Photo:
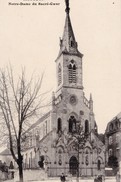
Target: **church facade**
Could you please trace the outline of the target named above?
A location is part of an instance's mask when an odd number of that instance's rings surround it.
[[[66,16],[64,30],[63,35],[61,40],[60,38],[60,48],[58,56],[55,62],[56,63],[57,83],[57,90],[52,95],[52,109],[35,123],[35,124],[31,126],[27,132],[29,137],[28,138],[25,147],[24,145],[23,157],[24,169],[29,168],[36,168],[40,167],[44,168],[47,172],[49,176],[59,176],[62,172],[66,174],[70,172],[74,176],[78,175],[81,176],[93,176],[101,174],[104,174],[105,162],[105,147],[101,140],[99,139],[97,126],[94,115],[93,108],[93,104],[92,95],[90,95],[89,101],[85,96],[83,85],[83,69],[82,65],[83,59],[83,54],[79,52],[78,47],[73,30],[70,18],[70,10],[68,0],[66,3]]]

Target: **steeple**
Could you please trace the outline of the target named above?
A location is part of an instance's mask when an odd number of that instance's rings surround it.
[[[92,94],[90,94],[89,106],[91,114],[93,114],[93,103]]]
[[[63,35],[61,40],[60,38],[60,47],[59,54],[56,60],[55,59],[56,63],[57,83],[57,90],[60,91],[60,89],[67,88],[81,89],[82,91],[83,87],[82,62],[82,58],[83,56],[78,50],[77,44],[73,30],[71,23],[70,17],[70,13],[69,0],[65,0],[66,8],[65,7],[66,16],[64,30]]]
[[[64,29],[63,35],[61,40],[60,38],[60,49],[59,56],[62,53],[68,53],[76,55],[74,54],[76,54],[81,57],[83,56],[78,50],[77,42],[76,41],[73,30],[71,23],[70,17],[69,12],[70,14],[69,0],[65,0],[66,7],[65,11],[66,13],[66,17]]]

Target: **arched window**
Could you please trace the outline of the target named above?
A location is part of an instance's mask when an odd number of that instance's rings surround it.
[[[74,43],[71,39],[71,47],[75,46],[74,45]]]
[[[85,134],[88,134],[89,132],[89,121],[87,119],[85,122]]]
[[[62,81],[62,71],[60,63],[58,66],[58,85],[60,85]]]
[[[101,170],[101,162],[102,161],[98,160],[97,165],[98,170]]]
[[[69,132],[71,133],[76,132],[76,120],[74,116],[70,116],[69,121]]]
[[[57,123],[57,133],[61,132],[62,130],[62,123],[61,118],[58,118]]]
[[[76,73],[77,75],[76,70],[77,69],[74,61],[72,59],[68,67],[69,77],[69,83],[76,83],[77,82],[77,78]]]

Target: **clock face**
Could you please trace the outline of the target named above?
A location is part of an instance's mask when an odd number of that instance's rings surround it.
[[[77,99],[75,95],[71,95],[70,98],[70,102],[73,106],[74,105],[77,103]]]

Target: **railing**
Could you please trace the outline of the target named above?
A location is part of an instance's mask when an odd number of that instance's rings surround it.
[[[50,167],[52,168],[48,168],[48,172],[46,173],[48,173],[48,177],[57,177],[61,176],[62,173],[64,173],[67,177],[68,175],[71,171],[72,176],[75,177],[77,176],[77,169],[72,169],[65,167]],[[84,167],[86,168],[79,167],[79,177],[94,177],[100,174],[100,173],[103,174],[104,172],[104,168],[102,168],[99,170],[98,171],[97,167],[92,167],[94,168],[90,167]]]

